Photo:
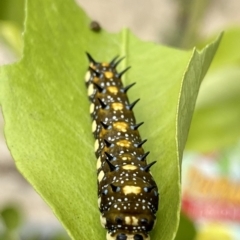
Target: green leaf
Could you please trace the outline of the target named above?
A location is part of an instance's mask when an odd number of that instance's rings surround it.
[[[231,28],[225,31],[225,32],[218,50],[209,70],[209,74],[214,71],[216,70],[216,71],[223,67],[235,66],[239,66],[240,62],[240,55],[239,51],[236,51],[239,45],[240,33],[240,28],[238,27],[234,27],[236,28]],[[202,47],[211,40],[216,38],[216,34],[209,39],[198,45]]]
[[[182,213],[181,212],[179,226],[177,234],[175,240],[191,240],[195,239],[196,235],[196,231],[195,227],[193,223],[187,216]]]
[[[14,207],[10,206],[8,206],[1,210],[0,214],[2,221],[3,219],[4,224],[8,230],[12,231],[19,227],[21,223],[21,215],[18,209]]]
[[[210,151],[214,149],[221,149],[227,146],[229,146],[235,143],[239,140],[240,130],[240,97],[240,54],[237,50],[240,39],[240,29],[233,29],[228,31],[224,35],[223,40],[215,57],[212,65],[202,84],[196,106],[196,110],[194,114],[188,140],[187,147],[189,149],[201,151]]]
[[[128,30],[124,30],[117,34],[110,34],[102,30],[100,34],[93,32],[89,29],[90,20],[78,6],[71,0],[47,0],[38,2],[28,1],[26,28],[24,35],[24,57],[19,63],[1,68],[0,73],[0,99],[5,121],[5,134],[8,146],[19,170],[50,206],[73,239],[105,239],[106,232],[100,225],[97,203],[97,194],[95,160],[89,112],[89,104],[83,79],[88,65],[84,52],[88,50],[98,61],[108,61],[118,54],[126,57],[119,68],[120,70],[131,64],[132,68],[125,76],[124,83],[127,84],[137,80],[137,85],[129,92],[130,102],[140,97],[141,101],[135,109],[137,121],[146,121],[140,131],[143,138],[149,138],[144,149],[152,151],[149,160],[159,160],[152,172],[160,189],[160,208],[157,215],[158,221],[156,227],[151,234],[152,240],[173,239],[177,230],[180,207],[180,163],[200,83],[214,55],[220,39],[200,52],[195,50],[187,52],[140,41]]]

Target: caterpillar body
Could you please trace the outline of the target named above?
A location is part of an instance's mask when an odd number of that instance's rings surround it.
[[[95,139],[94,149],[97,160],[98,198],[98,206],[101,214],[100,218],[102,226],[107,229],[107,240],[150,240],[149,233],[152,229],[156,220],[156,213],[158,209],[159,194],[157,186],[149,170],[155,161],[147,165],[146,157],[150,152],[144,152],[142,145],[147,141],[141,139],[138,129],[143,123],[137,124],[132,110],[139,99],[130,104],[126,93],[135,83],[129,85],[124,87],[121,80],[122,75],[130,68],[127,68],[120,73],[115,69],[122,59],[115,58],[109,63],[100,63],[95,61],[88,52],[89,67],[85,77],[86,84],[88,89],[88,96],[91,103],[90,108],[90,112],[92,119],[92,129]]]

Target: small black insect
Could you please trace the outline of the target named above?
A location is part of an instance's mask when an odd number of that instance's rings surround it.
[[[119,73],[116,68],[122,59],[115,58],[109,63],[101,63],[97,62],[87,53],[89,61],[89,67],[85,77],[86,84],[88,89],[88,96],[91,103],[90,108],[90,112],[92,119],[92,129],[95,139],[95,152],[97,159],[98,191],[98,204],[101,215],[101,222],[103,227],[107,229],[107,240],[150,240],[149,233],[152,229],[156,220],[156,213],[158,209],[159,194],[157,186],[149,170],[155,162],[147,164],[146,158],[149,152],[144,152],[142,145],[147,141],[141,139],[138,129],[143,123],[136,123],[133,112],[133,108],[139,99],[130,104],[126,92],[135,84],[133,83],[124,87],[121,80],[122,75],[130,68],[128,68]]]
[[[101,31],[101,27],[99,23],[96,21],[92,21],[90,24],[90,29],[95,32],[100,32]]]

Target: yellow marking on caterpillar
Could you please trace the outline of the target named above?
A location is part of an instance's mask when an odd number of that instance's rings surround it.
[[[118,110],[122,110],[124,107],[125,106],[121,103],[112,103],[112,108],[116,111]]]
[[[94,83],[97,83],[99,79],[98,77],[94,77],[93,80]]]
[[[105,134],[106,134],[107,130],[102,127],[100,132],[99,135],[102,139]]]
[[[95,70],[96,68],[96,66],[91,62],[89,66],[91,66],[89,67]]]
[[[127,185],[123,187],[123,192],[125,195],[130,194],[132,193],[137,195],[138,194],[141,192],[141,188],[136,186],[131,186]]]
[[[136,217],[132,216],[132,225],[137,226],[138,224],[138,219]]]
[[[123,167],[124,170],[135,170],[138,168],[136,166],[129,164],[125,165]]]
[[[118,88],[114,86],[111,86],[106,89],[111,93],[116,94],[118,93]]]
[[[101,65],[104,67],[108,67],[109,65],[109,63],[103,62]]]
[[[138,219],[136,217],[132,216],[126,216],[125,219],[125,223],[128,225],[137,226],[138,224]]]
[[[131,158],[132,157],[128,156],[124,155],[126,156],[122,155],[121,157],[123,161],[131,160]]]
[[[131,224],[131,217],[130,216],[126,216],[125,219],[125,223],[129,225]]]
[[[126,132],[128,128],[128,124],[125,122],[114,122],[113,125],[114,128],[120,131],[125,132]]]
[[[108,79],[112,78],[113,77],[113,73],[108,71],[104,72],[105,77]]]
[[[121,140],[116,143],[118,146],[125,147],[130,147],[131,146],[131,142],[127,140],[123,139],[125,140]]]

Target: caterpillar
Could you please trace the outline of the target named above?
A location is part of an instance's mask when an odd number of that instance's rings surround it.
[[[144,123],[142,122],[137,124],[132,110],[139,99],[130,104],[127,96],[127,92],[135,83],[129,85],[124,87],[121,79],[123,75],[130,67],[129,67],[119,73],[116,68],[123,58],[116,57],[108,63],[102,63],[96,62],[90,54],[86,52],[89,62],[89,66],[85,78],[86,85],[88,90],[88,96],[91,103],[90,108],[90,112],[92,119],[92,131],[95,138],[95,142],[94,146],[97,159],[98,199],[98,206],[101,214],[100,218],[102,226],[107,230],[106,240],[150,240],[149,232],[153,229],[158,208],[159,195],[157,186],[149,170],[156,161],[147,164],[146,158],[150,152],[144,152],[142,145],[148,140],[142,140],[139,133],[138,128]]]

